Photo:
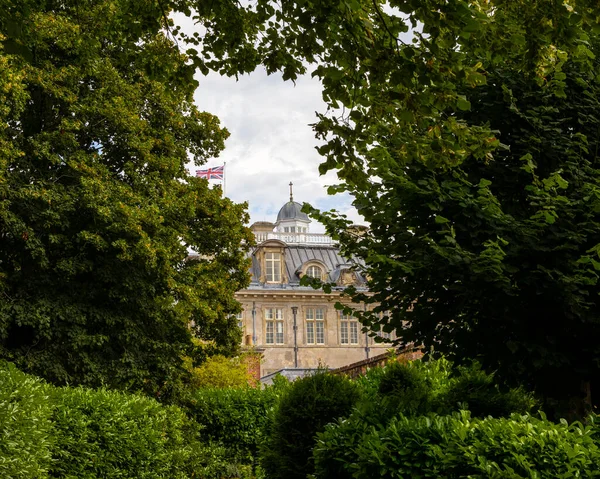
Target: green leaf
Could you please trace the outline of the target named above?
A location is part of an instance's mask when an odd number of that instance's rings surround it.
[[[465,111],[469,111],[471,108],[471,103],[465,97],[461,96],[457,98],[457,106],[459,110]]]

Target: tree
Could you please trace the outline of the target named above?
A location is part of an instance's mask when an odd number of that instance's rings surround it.
[[[243,225],[247,218],[244,205],[234,204],[204,180],[188,176],[185,166],[190,156],[197,166],[219,153],[228,134],[215,117],[193,106],[194,68],[165,28],[167,11],[153,0],[26,0],[19,2],[0,0],[0,356],[57,384],[81,384],[143,391],[167,399],[187,379],[182,357],[191,356],[200,362],[207,354],[234,352],[241,339],[232,314],[240,308],[232,293],[248,284],[245,252],[252,236]],[[192,335],[203,339],[201,349],[193,346]],[[188,260],[190,248],[198,254]]]
[[[324,143],[318,150],[326,158],[319,171],[337,170],[340,181],[330,192],[351,192],[355,205],[372,227],[367,235],[356,236],[345,217],[308,208],[340,242],[344,253],[364,261],[372,297],[347,289],[352,300],[382,305],[373,312],[359,313],[365,327],[398,331],[406,341],[415,341],[458,360],[475,357],[506,380],[527,383],[549,398],[572,400],[571,413],[581,416],[590,405],[590,383],[599,373],[598,272],[600,265],[598,126],[596,63],[600,11],[590,0],[559,2],[552,0],[521,1],[492,0],[292,1],[273,2],[265,0],[245,9],[223,0],[216,8],[198,6],[196,18],[207,30],[190,38],[207,54],[194,60],[201,69],[213,68],[227,74],[249,71],[259,62],[291,79],[306,70],[306,61],[317,63],[312,75],[320,77],[330,112],[320,115],[314,129]],[[217,33],[235,25],[237,34],[226,41]]]
[[[531,8],[519,2],[451,2],[438,8],[439,18],[432,18],[415,8],[410,18],[422,20],[424,35],[417,35],[417,44],[382,46],[368,57],[374,64],[363,69],[366,84],[346,122],[322,118],[320,132],[337,134],[322,150],[328,157],[323,169],[338,169],[343,183],[339,190],[352,192],[357,207],[371,226],[369,234],[356,237],[339,214],[316,214],[327,223],[329,233],[340,240],[345,254],[359,257],[365,264],[372,296],[347,291],[354,300],[378,305],[372,313],[361,314],[364,325],[376,330],[397,331],[404,341],[416,341],[436,355],[442,353],[459,360],[477,358],[508,382],[528,384],[551,401],[567,402],[557,408],[559,413],[582,418],[591,407],[591,380],[598,379],[600,352],[598,273],[600,269],[600,162],[597,157],[600,130],[599,85],[596,75],[597,34],[585,35],[585,4],[556,6],[553,2],[533,2]]]
[[[314,473],[314,461],[312,455],[312,450],[316,442],[316,434],[323,431],[327,424],[341,417],[347,417],[361,396],[357,384],[342,375],[336,375],[323,371],[317,371],[316,374],[295,380],[284,392],[276,404],[265,430],[266,436],[261,448],[261,464],[266,474],[275,479],[285,478],[302,479]]]
[[[198,388],[241,388],[248,387],[253,380],[246,365],[241,357],[229,358],[222,355],[214,355],[209,358],[203,363],[199,367],[191,368],[192,377],[191,382],[192,386]]]

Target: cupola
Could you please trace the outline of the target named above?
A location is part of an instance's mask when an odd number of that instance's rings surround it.
[[[311,221],[306,213],[302,212],[302,206],[300,203],[293,201],[293,183],[290,181],[290,201],[284,204],[278,213],[277,220],[275,224],[277,232],[284,233],[308,233],[309,229],[309,225]]]

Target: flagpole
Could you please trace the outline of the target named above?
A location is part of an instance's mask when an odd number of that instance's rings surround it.
[[[223,197],[227,196],[226,195],[226,162],[224,162],[223,173]]]

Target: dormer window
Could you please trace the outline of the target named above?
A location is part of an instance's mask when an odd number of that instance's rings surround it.
[[[301,265],[296,271],[296,275],[301,278],[304,276],[321,280],[321,281],[325,281],[327,276],[327,268],[325,264],[321,261],[316,259],[310,259]]]
[[[312,265],[307,268],[306,273],[308,277],[321,279],[322,275],[322,269],[318,266]]]
[[[269,252],[265,254],[266,276],[266,281],[269,283],[281,283],[281,254],[274,252]]]

